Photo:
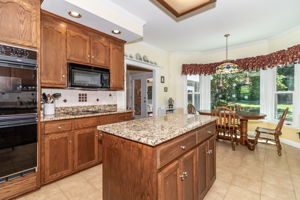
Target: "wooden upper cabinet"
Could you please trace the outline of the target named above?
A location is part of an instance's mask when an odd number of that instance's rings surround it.
[[[89,129],[84,129],[78,130],[74,132],[74,166],[75,170],[79,170],[92,166],[98,162],[98,131],[94,128],[87,128]]]
[[[0,0],[0,41],[5,43],[9,43],[23,46],[37,48],[38,44],[39,32],[39,24],[40,0]]]
[[[111,41],[110,46],[110,62],[111,66],[110,71],[110,88],[116,90],[123,90],[124,88],[124,44],[120,42],[115,41]]]
[[[110,62],[110,43],[108,39],[104,37],[100,36],[96,34],[91,34],[91,39],[90,37],[91,43],[91,64],[107,68],[109,68]]]
[[[42,15],[42,29],[41,33],[42,37],[41,50],[41,83],[43,87],[67,87],[67,73],[66,50],[66,24],[55,19],[49,16]]]
[[[183,176],[182,185],[182,190],[183,200],[196,200],[197,198],[196,178],[197,158],[197,154],[195,149],[187,153],[182,157],[181,162],[181,172],[182,172],[181,176]]]
[[[182,181],[179,176],[180,176],[180,165],[178,160],[172,163],[162,170],[162,171],[158,173],[158,199],[161,200],[182,200]]]
[[[73,164],[72,166],[73,161],[72,150],[72,141],[71,132],[65,132],[63,133],[53,134],[45,136],[45,155],[44,174],[45,172],[44,178],[44,182],[48,182],[52,181],[69,174],[71,173],[73,169]]]
[[[89,35],[82,31],[77,28],[73,27],[67,29],[67,58],[69,61],[73,61],[81,63],[90,63],[90,59],[91,55],[90,54],[90,39]]]

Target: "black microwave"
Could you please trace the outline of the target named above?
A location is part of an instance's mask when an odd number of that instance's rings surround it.
[[[68,87],[81,88],[92,88],[96,89],[105,88],[109,88],[110,86],[110,73],[109,69],[100,68],[72,63],[68,63],[68,75],[69,79],[68,83]]]

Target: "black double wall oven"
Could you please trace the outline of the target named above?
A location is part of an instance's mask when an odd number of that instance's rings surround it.
[[[8,181],[35,172],[37,165],[37,52],[30,50],[0,44],[0,183]]]

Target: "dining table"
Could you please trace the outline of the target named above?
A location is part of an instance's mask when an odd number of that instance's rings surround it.
[[[258,120],[265,119],[266,115],[266,114],[261,113],[257,112],[241,111],[235,111],[240,121],[240,134],[239,143],[248,147],[248,149],[253,151],[255,148],[255,143],[254,139],[249,139],[248,136],[248,121],[251,120]],[[200,110],[197,112],[201,115],[214,115],[213,111],[211,110]]]

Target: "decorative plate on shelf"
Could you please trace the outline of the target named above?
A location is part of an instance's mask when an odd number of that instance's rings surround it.
[[[135,57],[137,61],[138,60],[143,61],[141,54],[137,53],[136,53]]]
[[[145,62],[149,62],[149,60],[145,54],[143,57],[143,61]]]

